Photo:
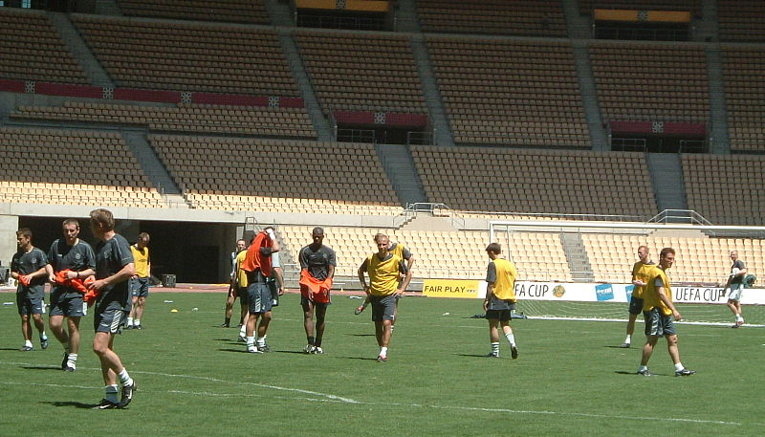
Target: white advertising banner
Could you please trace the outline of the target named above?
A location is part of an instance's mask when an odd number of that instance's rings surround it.
[[[515,291],[519,300],[533,300],[597,302],[629,302],[634,286],[630,284],[540,282],[531,281],[517,281],[515,285]],[[700,303],[723,304],[727,302],[723,289],[718,287],[697,287],[673,286],[673,301],[680,303]],[[743,290],[741,304],[765,304],[765,289],[752,288]],[[479,287],[478,297],[485,298],[485,286]]]

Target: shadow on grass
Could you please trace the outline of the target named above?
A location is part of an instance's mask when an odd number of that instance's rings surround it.
[[[487,355],[488,354],[467,354],[459,353],[454,355],[465,357],[478,358],[488,358]]]
[[[92,409],[99,404],[88,404],[79,402],[71,401],[54,401],[52,402],[42,402],[51,405],[58,407],[72,407],[82,409]]]
[[[354,357],[348,356],[344,357],[337,357],[337,358],[353,360],[370,361],[377,361],[377,358],[364,357],[352,356]]]
[[[52,366],[48,365],[42,366],[22,366],[23,369],[32,370],[54,370],[59,372],[63,371],[62,370],[60,366]]]
[[[242,353],[248,354],[251,352],[249,352],[244,348],[239,349],[223,348],[219,348],[218,350],[222,352]]]
[[[377,335],[375,334],[350,334],[350,336],[359,337],[374,337]]]
[[[615,371],[614,373],[622,375],[638,376],[642,378],[649,378],[657,376],[666,376],[668,375],[654,373],[652,372],[651,376],[645,376],[641,375],[636,372],[632,371]]]
[[[631,348],[633,347],[628,348],[619,346],[611,345],[605,345],[604,348],[621,349],[626,350],[635,349],[637,350],[642,349],[642,345],[639,347]]]

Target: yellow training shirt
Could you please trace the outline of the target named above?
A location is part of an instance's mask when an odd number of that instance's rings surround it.
[[[656,284],[656,280],[660,279],[663,284],[664,293],[668,298],[671,303],[673,301],[672,292],[669,278],[666,272],[659,267],[653,266],[653,269],[650,271],[648,283],[644,292],[643,297],[644,300],[643,311],[651,311],[653,308],[658,307],[661,313],[666,316],[671,315],[672,311],[661,300],[658,295],[657,289],[659,288]]]
[[[515,281],[518,275],[516,268],[512,262],[506,259],[498,258],[491,261],[495,265],[496,279],[494,283],[493,294],[497,299],[515,302],[516,301],[515,288]]]
[[[393,294],[397,289],[400,269],[400,265],[402,258],[396,255],[392,254],[384,260],[380,260],[379,255],[375,253],[368,257],[366,262],[367,266],[367,270],[370,280],[370,293],[375,296],[385,296]]]
[[[244,271],[241,267],[247,254],[247,250],[243,250],[239,252],[235,258],[235,276],[237,285],[241,288],[247,288],[248,284],[246,271]]]
[[[134,258],[135,273],[137,277],[144,278],[149,277],[150,273],[150,269],[149,248],[145,246],[143,249],[139,249],[136,245],[131,245],[130,248]]]
[[[651,270],[657,266],[650,262],[646,264],[639,261],[633,265],[632,274],[632,280],[640,280],[645,283],[648,283],[650,279],[649,277]],[[632,297],[639,298],[643,298],[646,286],[634,286],[632,294]]]

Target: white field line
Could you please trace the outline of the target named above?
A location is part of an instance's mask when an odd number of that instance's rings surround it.
[[[383,407],[400,407],[406,409],[418,408],[425,409],[470,411],[510,414],[543,415],[571,417],[579,417],[610,420],[624,420],[703,424],[731,426],[744,426],[741,422],[684,418],[680,417],[654,417],[632,416],[542,410],[517,410],[513,409],[439,405],[427,405],[412,403],[370,402],[356,400],[336,395],[301,389],[276,386],[272,385],[238,381],[232,381],[209,377],[133,370],[131,373],[215,382],[239,386],[243,384],[273,390],[283,391],[315,396],[315,398],[309,397],[277,396],[257,394],[227,393],[204,391],[168,390],[164,392],[172,394],[208,397],[246,398],[250,397],[261,398],[265,397],[288,400],[298,400],[312,402],[321,402]],[[101,388],[87,386],[28,382],[0,381],[0,385],[12,385],[35,386],[96,390]],[[36,365],[31,363],[11,362],[0,361],[0,365]],[[80,370],[96,371],[101,369],[91,368],[80,368]],[[753,423],[750,425],[765,426],[765,423]],[[161,390],[151,390],[157,392]]]

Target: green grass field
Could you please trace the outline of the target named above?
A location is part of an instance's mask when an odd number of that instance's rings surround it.
[[[387,363],[376,363],[377,348],[368,312],[354,317],[352,310],[360,301],[337,295],[329,310],[324,356],[301,354],[305,341],[297,295],[285,295],[276,310],[268,340],[274,351],[264,355],[246,353],[235,328],[219,328],[225,295],[218,293],[152,293],[144,319],[146,330],[126,332],[116,339],[116,348],[140,388],[128,410],[90,411],[103,395],[98,362],[91,350],[92,316],[83,319],[83,348],[76,373],[59,371],[62,348],[54,339],[49,350],[26,352],[17,351],[22,343],[17,313],[14,306],[0,306],[0,436],[63,436],[107,434],[134,436],[350,435],[355,436],[443,435],[636,436],[655,435],[762,436],[765,425],[762,406],[765,341],[763,329],[680,325],[681,359],[699,374],[676,379],[662,339],[651,362],[654,378],[634,375],[639,363],[642,335],[636,335],[632,349],[615,348],[623,339],[624,323],[538,320],[513,320],[520,352],[519,360],[512,360],[503,338],[501,360],[483,357],[489,350],[486,320],[469,318],[480,310],[480,301],[404,298]],[[13,293],[2,293],[0,301],[13,301]]]

